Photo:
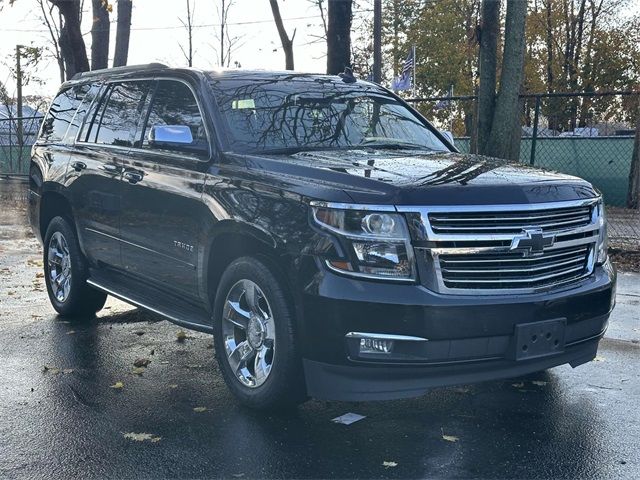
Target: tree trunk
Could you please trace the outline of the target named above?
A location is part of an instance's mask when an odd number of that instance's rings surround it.
[[[127,65],[129,45],[132,10],[132,0],[118,0],[117,5],[117,26],[114,58],[113,63],[113,67],[123,66]]]
[[[91,33],[92,42],[91,47],[91,69],[94,70],[108,68],[109,42],[110,32],[109,13],[107,9],[107,3],[103,0],[92,0],[93,17],[93,21]]]
[[[497,96],[492,125],[487,147],[487,153],[493,156],[513,160],[518,160],[520,151],[521,129],[519,114],[519,96],[523,73],[525,42],[525,28],[527,9],[527,2],[518,0],[509,0],[507,4],[507,9],[505,27],[505,42],[500,80],[500,89]]]
[[[48,0],[57,7],[64,20],[64,24],[60,34],[60,45],[61,51],[65,64],[66,78],[71,79],[76,73],[90,70],[87,56],[86,49],[80,26],[80,0]]]
[[[295,37],[296,30],[295,29],[291,38],[289,38],[284,26],[282,18],[279,9],[278,0],[269,0],[272,12],[285,55],[286,70],[294,70],[293,41]]]
[[[476,151],[481,154],[486,153],[488,139],[490,134],[495,104],[497,56],[497,46],[500,29],[500,0],[483,0],[482,5],[481,22],[479,72],[478,113],[476,139],[477,143]]]
[[[640,209],[640,102],[636,110],[637,117],[634,146],[632,156],[631,167],[629,177],[629,185],[627,199],[627,207],[635,209]]]
[[[327,39],[327,74],[335,74],[343,72],[345,68],[351,66],[351,40],[350,35],[352,16],[352,0],[328,0],[328,16]]]

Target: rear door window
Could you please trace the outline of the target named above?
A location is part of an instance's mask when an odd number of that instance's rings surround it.
[[[132,146],[146,97],[153,82],[149,81],[133,81],[129,82],[110,84],[101,105],[97,110],[86,138],[86,142],[127,147]]]
[[[96,84],[91,84],[83,86],[85,93],[81,102],[68,128],[64,138],[64,143],[68,144],[72,144],[74,143],[79,130],[83,123],[92,103],[100,89],[100,85]]]
[[[160,80],[152,101],[140,145],[145,149],[169,152],[176,152],[202,158],[209,157],[209,145],[202,115],[195,97],[191,89],[183,82],[171,80]],[[168,141],[164,142],[153,141],[154,136],[152,132],[154,128],[172,126],[187,127],[191,135],[191,142],[180,143]]]
[[[61,91],[54,99],[44,120],[41,130],[40,141],[48,143],[62,142],[78,108],[85,95],[90,90],[90,85],[78,85]]]

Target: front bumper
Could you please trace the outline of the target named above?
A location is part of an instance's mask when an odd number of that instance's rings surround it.
[[[597,268],[592,276],[568,288],[530,295],[510,296],[458,296],[437,294],[419,285],[392,285],[386,283],[356,280],[325,272],[316,276],[316,282],[309,283],[303,294],[303,321],[300,326],[301,340],[308,394],[315,398],[352,401],[393,399],[420,395],[433,387],[470,383],[518,376],[568,363],[574,367],[595,358],[599,340],[606,329],[609,316],[615,302],[615,271],[609,263]],[[552,319],[562,319],[566,324],[564,331],[564,348],[555,353],[535,358],[516,359],[513,354],[515,326]],[[347,335],[351,332],[372,332],[391,335],[403,335],[427,339],[424,343],[412,345],[411,356],[383,355],[360,355]]]

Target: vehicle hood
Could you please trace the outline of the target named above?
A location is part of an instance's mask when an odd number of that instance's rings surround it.
[[[307,188],[309,197],[324,200],[335,200],[335,195],[325,199],[318,191],[340,189],[355,203],[409,205],[517,204],[560,201],[592,198],[598,194],[589,183],[576,177],[484,156],[451,152],[426,152],[377,150],[373,149],[359,150],[348,150],[301,152],[291,155],[245,156],[248,168],[270,175],[276,175],[281,181],[295,185],[301,194]]]

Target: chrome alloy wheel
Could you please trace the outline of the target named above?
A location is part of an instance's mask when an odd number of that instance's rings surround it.
[[[71,265],[71,259],[67,242],[62,233],[56,231],[52,236],[49,242],[48,255],[47,263],[48,261],[49,281],[52,292],[57,301],[61,303],[65,302],[69,295],[71,287],[72,276]]]
[[[243,385],[253,388],[261,386],[267,379],[273,366],[275,343],[275,325],[270,305],[263,291],[252,281],[244,279],[236,283],[228,292],[223,309],[222,322],[223,339],[228,362],[235,376]]]

